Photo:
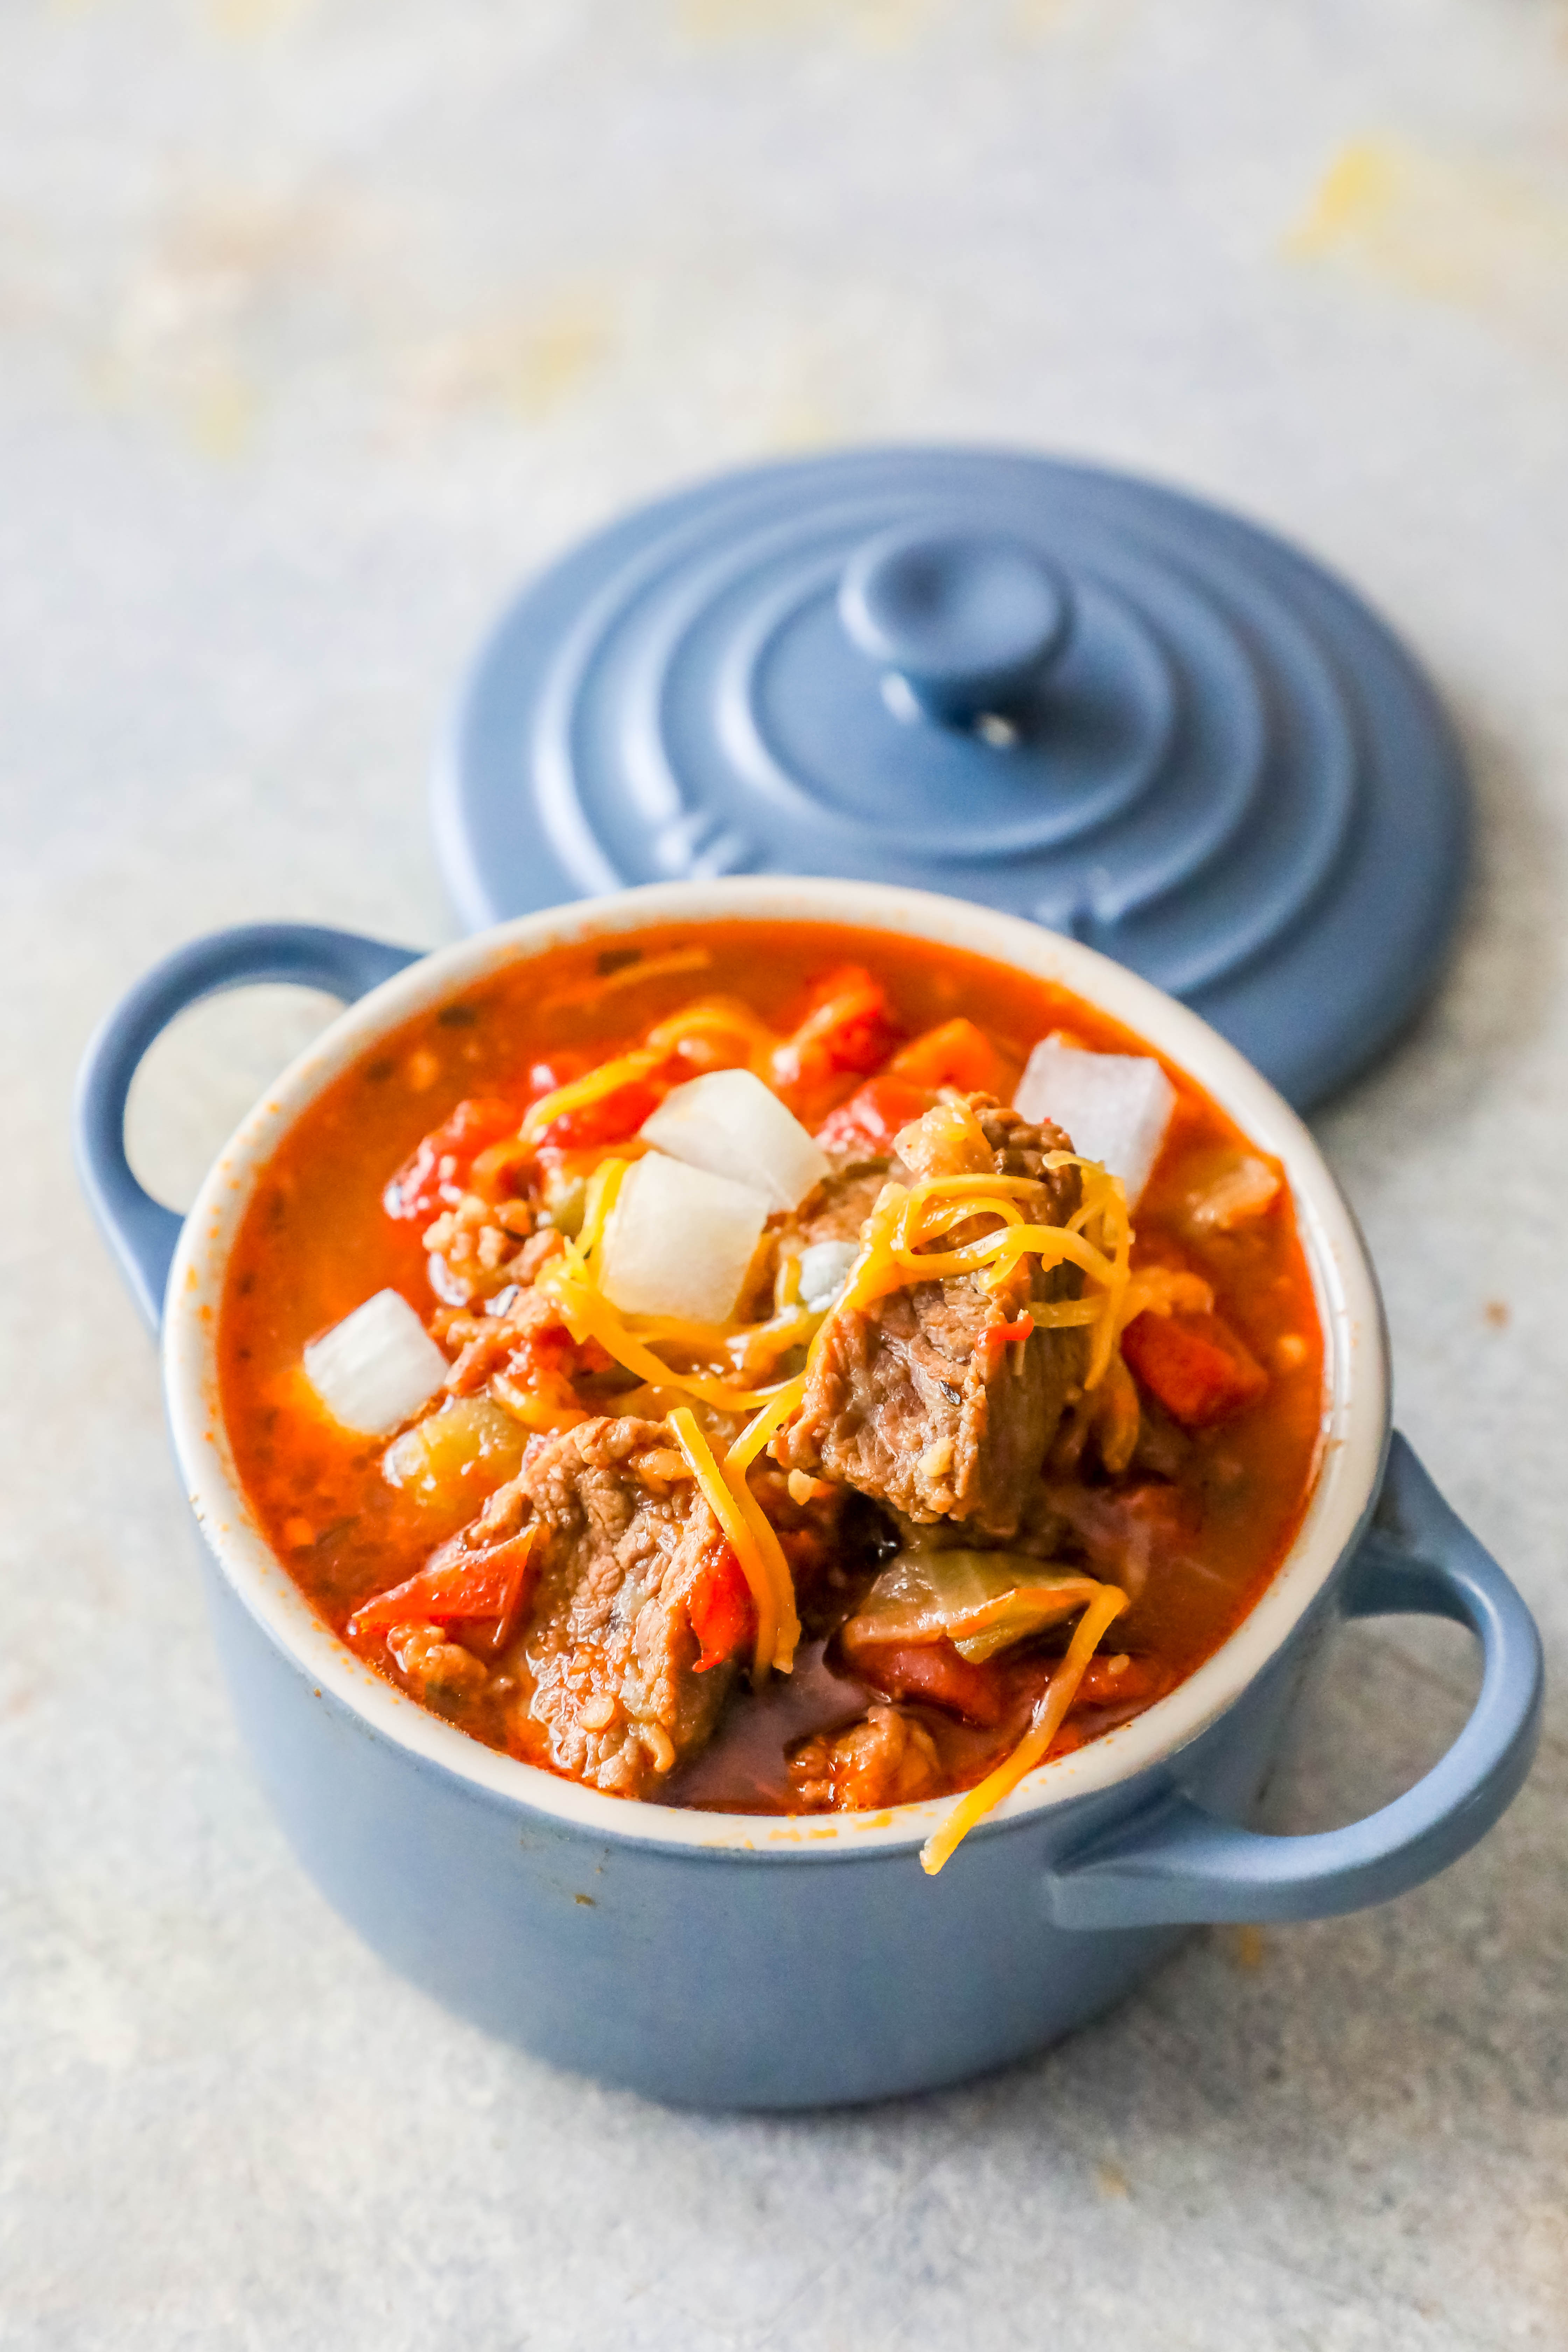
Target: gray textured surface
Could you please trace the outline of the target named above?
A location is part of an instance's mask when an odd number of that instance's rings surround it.
[[[425,845],[424,772],[444,696],[511,576],[627,498],[728,458],[834,439],[949,434],[1014,438],[1150,467],[1256,509],[1355,576],[1406,629],[1445,683],[1478,765],[1484,864],[1451,985],[1399,1058],[1321,1121],[1386,1281],[1405,1427],[1537,1607],[1559,1672],[1568,1648],[1563,1497],[1568,1022],[1561,940],[1568,766],[1562,548],[1568,540],[1568,11],[1543,0],[15,0],[0,27],[0,611],[5,1158],[0,1782],[0,2342],[8,2347],[1483,2347],[1568,2342],[1565,1716],[1503,1827],[1445,1880],[1372,1916],[1198,1940],[1140,2001],[1032,2067],[899,2110],[773,2123],[672,2116],[549,2074],[461,2030],[383,1974],[301,1883],[251,1789],[213,1674],[148,1349],[76,1202],[62,1142],[71,1068],[92,1019],[166,945],[222,919],[310,915],[432,940],[447,921]],[[1294,1803],[1302,1822],[1342,1817],[1411,1777],[1458,1719],[1469,1672],[1461,1648],[1363,1630],[1341,1657]],[[160,1055],[138,1109],[144,1167],[182,1188],[311,1013],[269,995],[198,1015]]]

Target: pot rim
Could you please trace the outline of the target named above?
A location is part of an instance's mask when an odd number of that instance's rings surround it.
[[[885,885],[766,877],[654,885],[524,917],[430,952],[346,1009],[290,1066],[246,1118],[215,1162],[185,1222],[167,1284],[163,1347],[165,1390],[173,1438],[192,1507],[221,1570],[254,1620],[308,1679],[416,1763],[455,1776],[490,1799],[602,1841],[685,1850],[690,1857],[829,1860],[920,1846],[946,1812],[951,1796],[873,1813],[791,1817],[708,1813],[608,1796],[492,1749],[419,1706],[359,1659],[321,1619],[268,1546],[240,1486],[219,1409],[216,1343],[228,1253],[257,1182],[285,1133],[313,1099],[381,1035],[486,975],[557,946],[668,922],[731,919],[836,921],[963,949],[1064,985],[1121,1022],[1194,1077],[1288,1173],[1325,1337],[1325,1383],[1318,1476],[1300,1530],[1274,1580],[1226,1641],[1181,1685],[1131,1722],[1033,1771],[973,1834],[984,1835],[1107,1790],[1167,1761],[1224,1715],[1286,1643],[1359,1535],[1375,1496],[1389,1425],[1387,1346],[1379,1291],[1352,1215],[1307,1127],[1258,1073],[1197,1015],[1131,971],[1081,943],[972,903]]]

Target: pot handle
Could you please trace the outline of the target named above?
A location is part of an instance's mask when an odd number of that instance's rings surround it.
[[[161,1321],[167,1278],[184,1220],[145,1191],[131,1169],[123,1142],[126,1106],[134,1073],[153,1043],[176,1015],[203,998],[237,987],[264,982],[289,982],[323,991],[351,1003],[416,961],[421,952],[336,929],[300,923],[241,925],[193,941],[163,960],[132,988],[101,1024],[88,1048],[78,1079],[73,1134],[79,1172],[88,1201],[146,1321],[155,1332]]]
[[[1534,1622],[1510,1580],[1440,1496],[1406,1442],[1395,1433],[1376,1511],[1349,1570],[1342,1605],[1351,1618],[1402,1613],[1440,1615],[1468,1626],[1483,1646],[1484,1682],[1470,1717],[1443,1758],[1408,1792],[1361,1822],[1331,1832],[1298,1836],[1263,1834],[1221,1820],[1178,1790],[1124,1825],[1091,1839],[1047,1874],[1048,1916],[1059,1926],[1089,1929],[1160,1924],[1309,1919],[1352,1911],[1394,1896],[1425,1882],[1470,1848],[1501,1814],[1526,1778],[1539,1735],[1543,1683],[1542,1652]]]

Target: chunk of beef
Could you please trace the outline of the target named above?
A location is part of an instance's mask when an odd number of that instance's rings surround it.
[[[1078,1296],[1081,1276],[1070,1265],[1042,1269],[1037,1258],[1025,1257],[999,1288],[988,1291],[970,1274],[911,1285],[853,1311],[840,1305],[828,1317],[800,1413],[774,1447],[783,1466],[841,1480],[916,1520],[963,1519],[1004,1540],[1015,1536],[1037,1485],[1044,1457],[1068,1399],[1081,1377],[1085,1344],[1079,1330],[1036,1330],[1020,1341],[997,1338],[1026,1314],[1029,1304]],[[1039,1193],[1020,1204],[1034,1223],[1061,1224],[1076,1211],[1080,1195],[1076,1168],[1046,1169],[1047,1154],[1068,1148],[1058,1129],[1032,1125],[1001,1106],[973,1101],[994,1172],[1035,1180]]]
[[[972,1096],[967,1097],[994,1156],[993,1172],[998,1176],[1032,1178],[1045,1184],[1059,1209],[1043,1221],[1059,1223],[1078,1207],[1080,1183],[1076,1169],[1046,1170],[1047,1156],[1073,1150],[1066,1132],[1050,1121],[1030,1122],[1014,1109]]]
[[[441,1320],[441,1334],[448,1347],[459,1349],[445,1385],[452,1394],[462,1396],[475,1392],[516,1356],[548,1339],[558,1341],[563,1353],[571,1346],[557,1301],[531,1288],[520,1289],[502,1314],[487,1316],[451,1315]]]
[[[520,1277],[520,1267],[534,1236],[535,1212],[528,1202],[517,1198],[494,1204],[478,1193],[464,1193],[428,1225],[423,1236],[430,1284],[437,1297],[449,1306],[464,1307],[487,1299]],[[538,1251],[533,1250],[531,1262],[537,1264]]]
[[[426,1622],[409,1622],[388,1629],[386,1647],[405,1685],[418,1697],[435,1706],[471,1699],[482,1692],[489,1678],[486,1664],[468,1648],[447,1638],[442,1629]]]
[[[526,1710],[548,1733],[551,1759],[560,1769],[596,1788],[629,1797],[656,1797],[668,1774],[710,1738],[736,1669],[729,1663],[696,1673],[699,1644],[689,1618],[689,1597],[699,1570],[722,1539],[713,1515],[659,1424],[630,1418],[598,1418],[551,1437],[527,1458],[516,1485],[546,1528],[523,1650],[531,1685]]]
[[[798,1803],[806,1811],[868,1811],[916,1801],[937,1792],[943,1783],[941,1760],[931,1735],[915,1717],[894,1706],[876,1706],[858,1723],[835,1736],[819,1735],[806,1741],[790,1759],[789,1770]]]
[[[889,1166],[886,1160],[861,1160],[827,1175],[801,1205],[795,1225],[804,1246],[836,1241],[856,1243],[887,1179]]]

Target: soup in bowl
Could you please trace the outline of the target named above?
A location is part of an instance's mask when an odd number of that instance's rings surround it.
[[[262,1769],[300,1850],[338,1903],[398,1966],[543,2053],[673,2097],[760,2105],[873,2095],[950,2078],[1039,2044],[1126,1989],[1193,1918],[1311,1915],[1412,1885],[1479,1833],[1524,1771],[1537,1705],[1534,1633],[1510,1588],[1399,1452],[1371,1536],[1388,1432],[1382,1318],[1360,1240],[1308,1133],[1258,1076],[1193,1015],[1081,946],[957,903],[856,885],[743,881],[645,891],[519,922],[418,961],[342,936],[276,929],[204,944],[155,977],[96,1048],[84,1093],[84,1165],[105,1221],[152,1291],[178,1223],[134,1191],[119,1135],[129,1071],[176,1003],[240,977],[300,976],[365,996],[290,1071],[224,1153],[177,1242],[164,1310],[171,1422],[208,1549],[218,1643]],[[1336,1615],[1433,1607],[1473,1623],[1489,1651],[1482,1701],[1445,1764],[1373,1822],[1314,1839],[1272,1838],[1247,1826],[1307,1664]]]

